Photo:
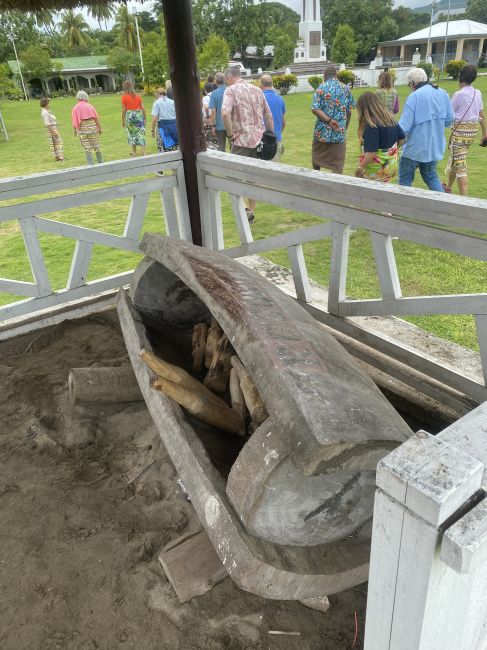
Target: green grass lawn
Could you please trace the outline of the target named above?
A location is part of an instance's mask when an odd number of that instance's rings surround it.
[[[44,129],[41,123],[38,102],[3,102],[1,108],[11,139],[7,144],[0,139],[0,177],[6,177],[58,169],[84,164],[84,155],[78,140],[71,134],[70,113],[74,99],[63,98],[52,100],[52,109],[58,119],[65,146],[66,163],[52,161]],[[418,295],[483,292],[487,286],[487,267],[484,263],[397,239],[394,246],[404,295]],[[314,119],[310,111],[311,93],[286,96],[287,125],[284,135],[285,154],[281,162],[311,168],[311,143]],[[360,230],[351,239],[347,295],[363,298],[379,297],[380,293],[368,233]],[[122,235],[129,202],[128,198],[109,203],[75,209],[45,216]],[[103,130],[102,147],[105,161],[128,157],[128,148],[121,124],[120,96],[102,96],[93,98],[93,103],[99,113]],[[30,268],[16,222],[0,223],[0,277],[31,281]],[[255,239],[317,223],[315,217],[268,205],[258,204],[256,221],[252,228]],[[437,317],[412,318],[408,320],[438,335],[474,349],[478,346],[472,317]],[[42,234],[41,239],[52,284],[56,289],[65,286],[74,245],[71,240]],[[124,271],[132,268],[139,256],[100,247],[95,249],[90,270],[90,279]],[[330,241],[326,240],[305,245],[305,255],[310,277],[325,285],[329,282]],[[474,143],[469,154],[470,196],[487,198],[487,184],[484,179],[487,151]],[[355,114],[350,125],[345,174],[352,174],[356,166],[358,153],[357,123]],[[153,196],[150,201],[144,229],[156,232],[164,232],[159,197]],[[239,243],[228,201],[223,198],[225,243],[228,247]],[[287,253],[284,249],[267,255],[272,261],[288,266]],[[487,99],[487,77],[479,79],[476,85]],[[458,86],[453,82],[441,84],[451,96]],[[398,90],[402,106],[409,92],[407,87]],[[12,297],[0,293],[0,305],[10,302]],[[155,142],[148,139],[148,152],[156,152]],[[145,102],[148,113],[153,99],[146,97]],[[424,188],[419,173],[415,185]],[[438,166],[442,175],[447,160]],[[354,90],[357,98],[363,90]]]

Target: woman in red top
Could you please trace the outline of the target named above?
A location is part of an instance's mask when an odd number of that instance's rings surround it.
[[[131,147],[130,155],[136,155],[136,147],[140,146],[142,155],[145,155],[145,133],[146,113],[140,96],[136,94],[132,82],[127,80],[123,84],[124,93],[122,97],[122,124],[127,133],[128,142]]]

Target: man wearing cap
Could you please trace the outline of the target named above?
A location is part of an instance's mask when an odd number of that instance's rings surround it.
[[[286,111],[285,103],[281,96],[274,90],[272,76],[267,74],[263,74],[260,80],[260,85],[268,105],[271,111],[274,123],[274,132],[277,137],[277,150],[276,154],[272,160],[278,163],[284,151],[282,140],[282,133],[286,125],[285,115]]]
[[[314,93],[311,110],[317,118],[315,126],[312,148],[312,168],[319,171],[322,167],[335,173],[342,174],[345,162],[346,148],[346,133],[351,117],[351,112],[355,105],[350,89],[345,85],[338,81],[335,66],[328,66],[324,72],[324,81]]]

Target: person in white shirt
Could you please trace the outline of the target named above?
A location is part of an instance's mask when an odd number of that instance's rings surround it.
[[[175,104],[173,100],[168,97],[165,88],[158,88],[157,93],[157,99],[154,101],[151,112],[152,119],[151,128],[152,137],[156,137],[157,147],[159,152],[178,150],[179,140],[176,119]]]
[[[57,120],[54,114],[49,109],[49,98],[43,98],[40,100],[41,112],[41,118],[46,129],[49,145],[54,157],[56,161],[64,161],[63,142],[58,129]]]

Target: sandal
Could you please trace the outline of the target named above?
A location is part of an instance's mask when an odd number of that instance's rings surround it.
[[[442,185],[444,192],[450,194],[451,192],[451,188],[450,188],[445,184],[447,183],[442,183]]]

